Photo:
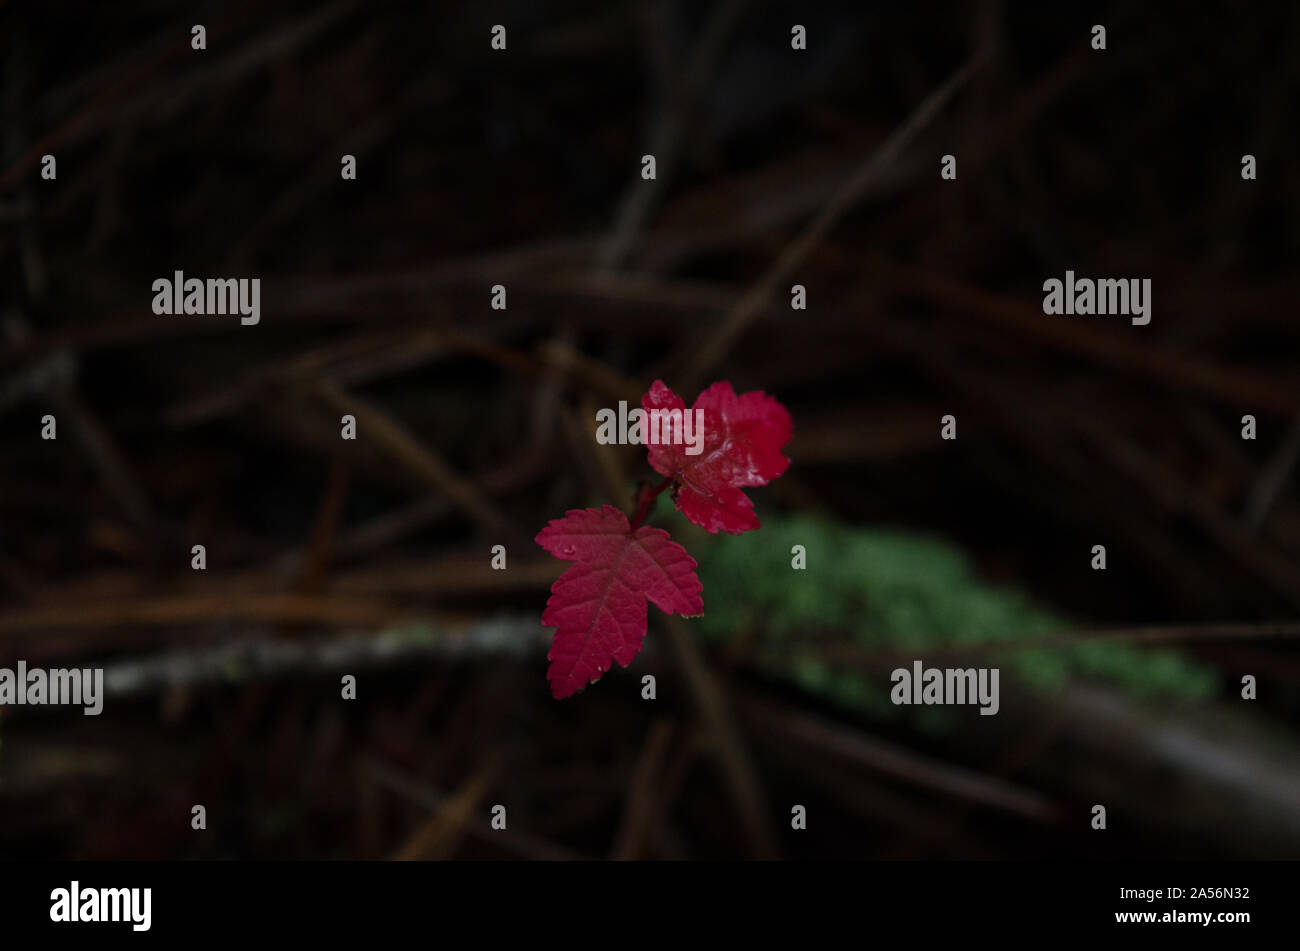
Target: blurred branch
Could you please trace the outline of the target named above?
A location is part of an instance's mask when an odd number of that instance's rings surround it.
[[[780,255],[702,344],[694,341],[678,351],[674,363],[683,367],[681,390],[696,391],[781,285],[785,284],[816,247],[854,206],[861,195],[884,170],[888,169],[965,84],[976,65],[972,61],[961,67],[913,111],[907,120],[854,172],[801,233]]]

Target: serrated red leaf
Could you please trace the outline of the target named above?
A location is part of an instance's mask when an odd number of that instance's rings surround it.
[[[555,699],[565,698],[599,679],[615,660],[625,668],[639,651],[647,629],[647,599],[666,612],[695,617],[703,613],[702,588],[693,558],[663,530],[643,525],[633,531],[624,513],[608,504],[600,509],[571,510],[561,519],[552,520],[536,537],[536,542],[558,559],[575,562],[552,586],[542,624],[557,627],[548,656],[548,676]]]
[[[684,401],[661,381],[657,379],[642,399],[644,438],[648,446],[650,464],[658,473],[674,478],[676,506],[690,521],[712,533],[722,530],[736,535],[761,526],[742,488],[763,485],[782,474],[790,463],[781,451],[792,435],[793,423],[789,413],[775,398],[756,390],[737,396],[729,382],[716,382],[699,394],[691,411],[701,410],[704,435],[701,453],[690,455],[682,433],[661,431],[655,443],[649,424],[649,413],[655,409],[685,409]]]

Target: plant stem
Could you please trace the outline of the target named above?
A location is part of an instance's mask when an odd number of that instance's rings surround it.
[[[635,531],[644,521],[649,511],[651,505],[658,495],[672,483],[672,477],[667,477],[655,487],[643,486],[638,495],[638,506],[631,522],[631,530]]]

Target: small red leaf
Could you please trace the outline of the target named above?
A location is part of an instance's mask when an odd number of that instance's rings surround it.
[[[542,624],[557,627],[548,656],[548,675],[555,699],[565,698],[597,680],[616,661],[625,668],[639,651],[647,629],[647,599],[666,612],[690,616],[703,614],[702,585],[696,574],[697,565],[683,547],[672,541],[665,530],[644,526],[632,531],[625,514],[610,505],[597,509],[570,510],[562,519],[552,520],[536,537],[536,542],[558,559],[575,562],[552,586]]]
[[[678,483],[674,497],[678,508],[690,521],[714,534],[720,530],[738,534],[761,526],[742,488],[763,485],[782,474],[790,463],[781,451],[793,434],[792,418],[780,402],[758,390],[737,396],[729,382],[716,382],[699,395],[691,411],[692,419],[699,418],[703,428],[702,450],[692,456],[684,433],[673,427],[654,436],[648,415],[654,409],[686,411],[684,401],[658,379],[642,399],[644,438],[649,448],[649,462],[656,471]]]

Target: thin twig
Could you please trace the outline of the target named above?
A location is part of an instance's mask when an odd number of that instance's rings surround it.
[[[682,356],[689,357],[683,377],[683,389],[694,391],[770,300],[779,287],[787,281],[817,246],[855,205],[863,193],[883,171],[890,167],[923,129],[931,122],[968,80],[975,64],[971,62],[964,65],[919,105],[904,123],[856,170],[797,238],[789,244],[773,264],[736,305],[702,344],[692,343]]]

